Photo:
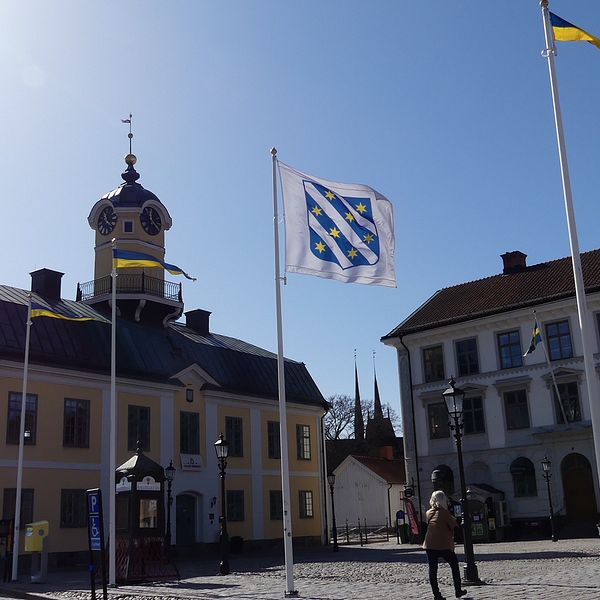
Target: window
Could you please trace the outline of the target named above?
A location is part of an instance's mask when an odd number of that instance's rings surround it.
[[[482,397],[465,397],[463,401],[463,413],[464,433],[467,434],[485,433],[485,426]]]
[[[464,376],[479,373],[477,345],[477,338],[471,338],[465,340],[457,341],[455,345],[456,349],[457,367],[459,376]]]
[[[139,529],[156,529],[158,526],[158,500],[151,498],[141,498],[139,501]]]
[[[194,390],[190,388],[186,389],[186,401],[190,403],[192,403],[194,400]]]
[[[194,454],[196,455],[200,453],[199,426],[199,413],[182,411],[180,414],[180,452],[184,454]]]
[[[556,394],[556,390],[552,389],[555,402],[555,406],[557,417],[557,423],[565,423],[565,415],[568,422],[581,421],[581,414],[578,390],[578,385],[576,381],[560,383],[556,386],[560,395],[560,404]]]
[[[89,447],[90,408],[90,404],[89,400],[82,400],[65,398],[64,403],[63,447],[72,447],[85,448]]]
[[[500,364],[501,369],[505,369],[522,366],[522,359],[523,359],[520,342],[520,335],[518,330],[499,334],[497,335]]]
[[[126,219],[123,223],[123,229],[124,233],[132,233],[133,231],[133,221],[127,220]]]
[[[227,490],[226,494],[227,512],[227,521],[245,521],[244,504],[244,490]]]
[[[299,496],[300,518],[313,518],[314,514],[313,499],[313,492],[309,490],[299,491]]]
[[[519,457],[510,465],[510,471],[513,479],[514,491],[515,497],[526,497],[537,496],[537,488],[535,476],[535,471],[533,463],[527,458],[523,457]]]
[[[422,353],[423,355],[424,375],[426,383],[445,379],[444,378],[443,349],[440,344],[439,346],[423,349]]]
[[[229,450],[228,457],[243,457],[243,421],[241,417],[225,417],[225,437],[229,445]]]
[[[448,438],[450,434],[448,421],[449,419],[447,409],[444,402],[436,403],[429,404],[427,408],[428,412],[428,416],[430,439]]]
[[[268,427],[268,458],[273,459],[281,459],[280,440],[280,425],[278,421],[268,421],[267,425]]]
[[[21,404],[22,393],[9,392],[7,422],[7,444],[19,444],[20,426]],[[36,441],[37,409],[38,397],[34,394],[27,394],[26,402],[25,425],[25,437],[24,441],[25,445],[35,445]]]
[[[310,460],[311,458],[310,427],[308,425],[297,425],[296,428],[297,454],[297,458],[301,460]]]
[[[24,528],[26,524],[33,521],[34,490],[30,488],[22,488],[21,499],[20,528]],[[3,498],[3,519],[15,519],[16,494],[16,488],[5,488]]]
[[[525,429],[530,427],[528,407],[527,394],[525,389],[506,391],[503,395],[507,430]]]
[[[150,450],[150,408],[142,406],[128,405],[128,451],[136,451],[139,441],[141,450],[146,451]]]
[[[558,360],[573,357],[573,351],[569,325],[568,320],[552,323],[546,325],[546,340],[550,361]]]
[[[283,511],[282,490],[271,490],[269,493],[269,502],[270,520],[283,520]]]
[[[84,489],[61,489],[60,523],[60,527],[65,528],[81,528],[87,526],[87,517],[86,494]]]

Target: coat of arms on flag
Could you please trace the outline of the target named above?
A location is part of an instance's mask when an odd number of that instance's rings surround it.
[[[279,162],[284,201],[286,236],[286,271],[315,275],[347,282],[395,286],[393,212],[391,202],[367,185],[331,182],[301,173],[284,164]]]

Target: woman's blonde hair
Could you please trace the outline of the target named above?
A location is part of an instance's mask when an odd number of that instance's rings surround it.
[[[447,508],[448,503],[446,495],[443,490],[438,490],[433,492],[430,501],[430,506],[433,508],[438,508],[440,507]]]

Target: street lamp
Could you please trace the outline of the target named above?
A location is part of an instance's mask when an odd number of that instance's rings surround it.
[[[230,574],[228,555],[228,550],[229,540],[227,531],[226,514],[225,477],[225,472],[227,464],[228,450],[228,443],[224,438],[223,433],[221,433],[218,440],[214,444],[216,455],[218,460],[218,464],[221,482],[221,513],[219,518],[220,528],[220,540],[221,560],[219,568],[220,575],[225,575]]]
[[[169,466],[165,468],[165,476],[167,483],[167,514],[166,537],[166,544],[167,552],[170,556],[171,546],[171,509],[173,500],[172,495],[172,484],[176,470],[171,459]]]
[[[541,462],[543,470],[543,476],[546,481],[549,506],[550,520],[551,531],[552,541],[555,542],[558,540],[555,529],[553,506],[551,494],[550,479],[552,475],[551,470],[551,461],[546,455]]]
[[[478,572],[474,557],[471,526],[471,519],[468,506],[462,450],[463,403],[465,392],[456,386],[457,385],[453,377],[449,382],[450,387],[442,393],[450,419],[449,425],[454,434],[456,442],[461,490],[461,503],[462,509],[464,549],[466,565],[464,576],[465,584],[478,585],[482,583],[478,576]]]
[[[339,549],[337,537],[337,529],[335,515],[334,493],[335,477],[335,473],[331,473],[327,475],[327,479],[330,489],[331,498],[332,514],[332,520],[333,542],[333,551],[338,553]]]

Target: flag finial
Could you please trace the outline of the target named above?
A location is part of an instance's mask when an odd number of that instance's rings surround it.
[[[133,136],[132,129],[132,115],[130,112],[129,117],[130,118],[122,119],[121,120],[122,123],[129,124],[129,131],[128,135],[129,141],[129,155],[132,155],[132,140]]]

